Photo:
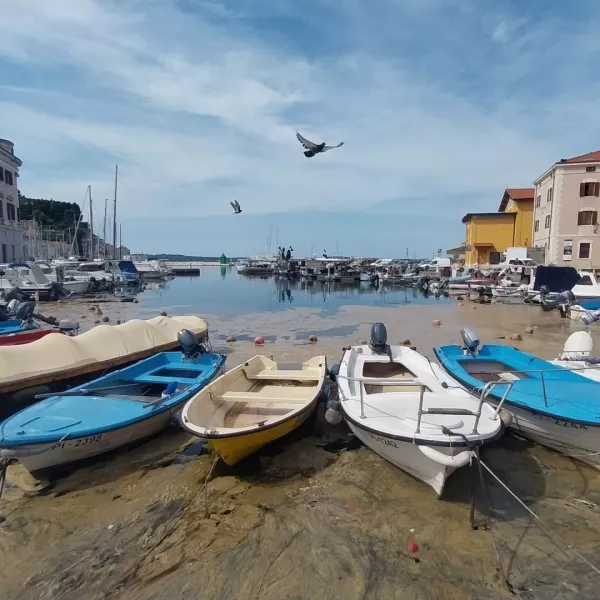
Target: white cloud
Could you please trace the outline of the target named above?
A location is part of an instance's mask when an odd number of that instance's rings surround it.
[[[474,1],[411,3],[380,0],[367,7],[353,0],[338,3],[310,0],[306,6],[283,0],[275,7],[265,2],[199,2],[186,12],[176,0],[55,0],[48,2],[29,0],[10,5],[13,17],[0,38],[0,61],[4,60],[1,113],[3,118],[2,136],[12,138],[25,164],[20,182],[23,192],[80,202],[87,181],[97,187],[99,197],[111,196],[113,163],[120,162],[123,214],[160,219],[167,207],[185,218],[228,213],[229,199],[236,196],[250,213],[326,210],[358,211],[397,202],[407,214],[455,211],[454,231],[462,236],[461,215],[468,210],[494,210],[505,185],[525,186],[557,157],[588,151],[598,129],[576,130],[592,112],[598,85],[570,90],[554,84],[535,90],[539,68],[547,68],[549,76],[571,78],[588,67],[555,59],[574,39],[551,22],[501,12],[490,3],[486,9]],[[343,148],[308,161],[294,138],[296,128],[318,141],[347,142]],[[580,53],[599,44],[588,29],[575,42]],[[275,13],[285,24],[275,32],[267,17]],[[556,30],[556,48],[546,43]]]

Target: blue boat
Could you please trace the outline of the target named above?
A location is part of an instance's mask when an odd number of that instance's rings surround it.
[[[10,319],[6,321],[0,321],[0,336],[2,335],[18,333],[35,329],[39,327],[35,322],[31,321],[23,321],[19,319]]]
[[[600,463],[600,383],[506,345],[483,345],[480,349],[478,336],[471,330],[462,330],[465,348],[453,345],[435,347],[434,351],[443,369],[465,388],[477,395],[485,393],[488,400],[504,407],[510,414],[510,427],[525,437],[598,467]]]
[[[166,428],[183,404],[219,374],[223,368],[226,357],[211,352],[203,344],[199,344],[191,331],[183,330],[177,335],[184,352],[164,352],[58,395],[44,395],[41,401],[15,414],[0,424],[0,458],[16,458],[31,472],[94,456],[151,436]]]

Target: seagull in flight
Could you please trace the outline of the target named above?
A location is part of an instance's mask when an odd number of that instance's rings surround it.
[[[318,144],[312,142],[303,137],[300,133],[295,133],[298,140],[306,150],[303,154],[308,158],[313,157],[317,154],[322,153],[335,148],[338,148],[344,145],[344,141],[335,146],[327,146],[325,142]]]
[[[243,211],[242,210],[238,201],[236,200],[232,201],[230,203],[234,210],[234,214],[239,214]]]

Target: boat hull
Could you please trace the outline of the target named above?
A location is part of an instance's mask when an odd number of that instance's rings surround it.
[[[410,475],[430,486],[436,493],[438,497],[442,496],[446,481],[453,472],[468,462],[469,451],[464,448],[455,446],[446,448],[436,446],[435,451],[445,454],[450,457],[465,453],[466,456],[457,457],[457,467],[452,467],[441,464],[425,455],[418,445],[411,442],[398,440],[387,436],[381,433],[375,434],[358,426],[346,418],[346,422],[351,430],[366,446],[386,460]]]
[[[0,453],[3,457],[17,458],[28,471],[34,472],[78,461],[105,453],[152,436],[163,430],[169,425],[174,411],[164,411],[155,416],[127,427],[120,428],[100,434],[76,438],[50,444],[34,444],[12,449],[2,449]]]
[[[316,399],[302,411],[286,421],[282,422],[271,427],[256,431],[235,436],[215,438],[209,440],[209,444],[219,455],[226,464],[232,466],[251,455],[272,442],[277,440],[289,434],[295,430],[307,420],[317,405]]]
[[[509,428],[522,437],[530,440],[597,468],[600,468],[600,427],[579,423],[565,419],[556,418],[507,403],[503,406],[511,414],[512,418]]]

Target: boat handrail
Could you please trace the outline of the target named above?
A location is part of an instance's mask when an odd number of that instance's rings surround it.
[[[421,416],[422,412],[422,407],[426,386],[421,382],[415,378],[404,379],[384,379],[376,378],[354,377],[342,375],[338,373],[336,377],[359,383],[361,413],[360,418],[365,420],[366,416],[364,410],[364,385],[366,384],[388,386],[409,386],[418,385],[420,389],[420,395],[416,433],[420,433]]]
[[[490,393],[493,388],[498,385],[506,385],[506,389],[500,401],[497,406],[493,416],[492,417],[493,420],[497,420],[500,411],[509,393],[513,386],[514,382],[515,381],[500,379],[496,381],[491,381],[485,384],[484,388],[481,388],[480,399],[480,410],[483,403]],[[546,402],[545,390],[545,386],[543,386],[544,392],[544,401]]]

